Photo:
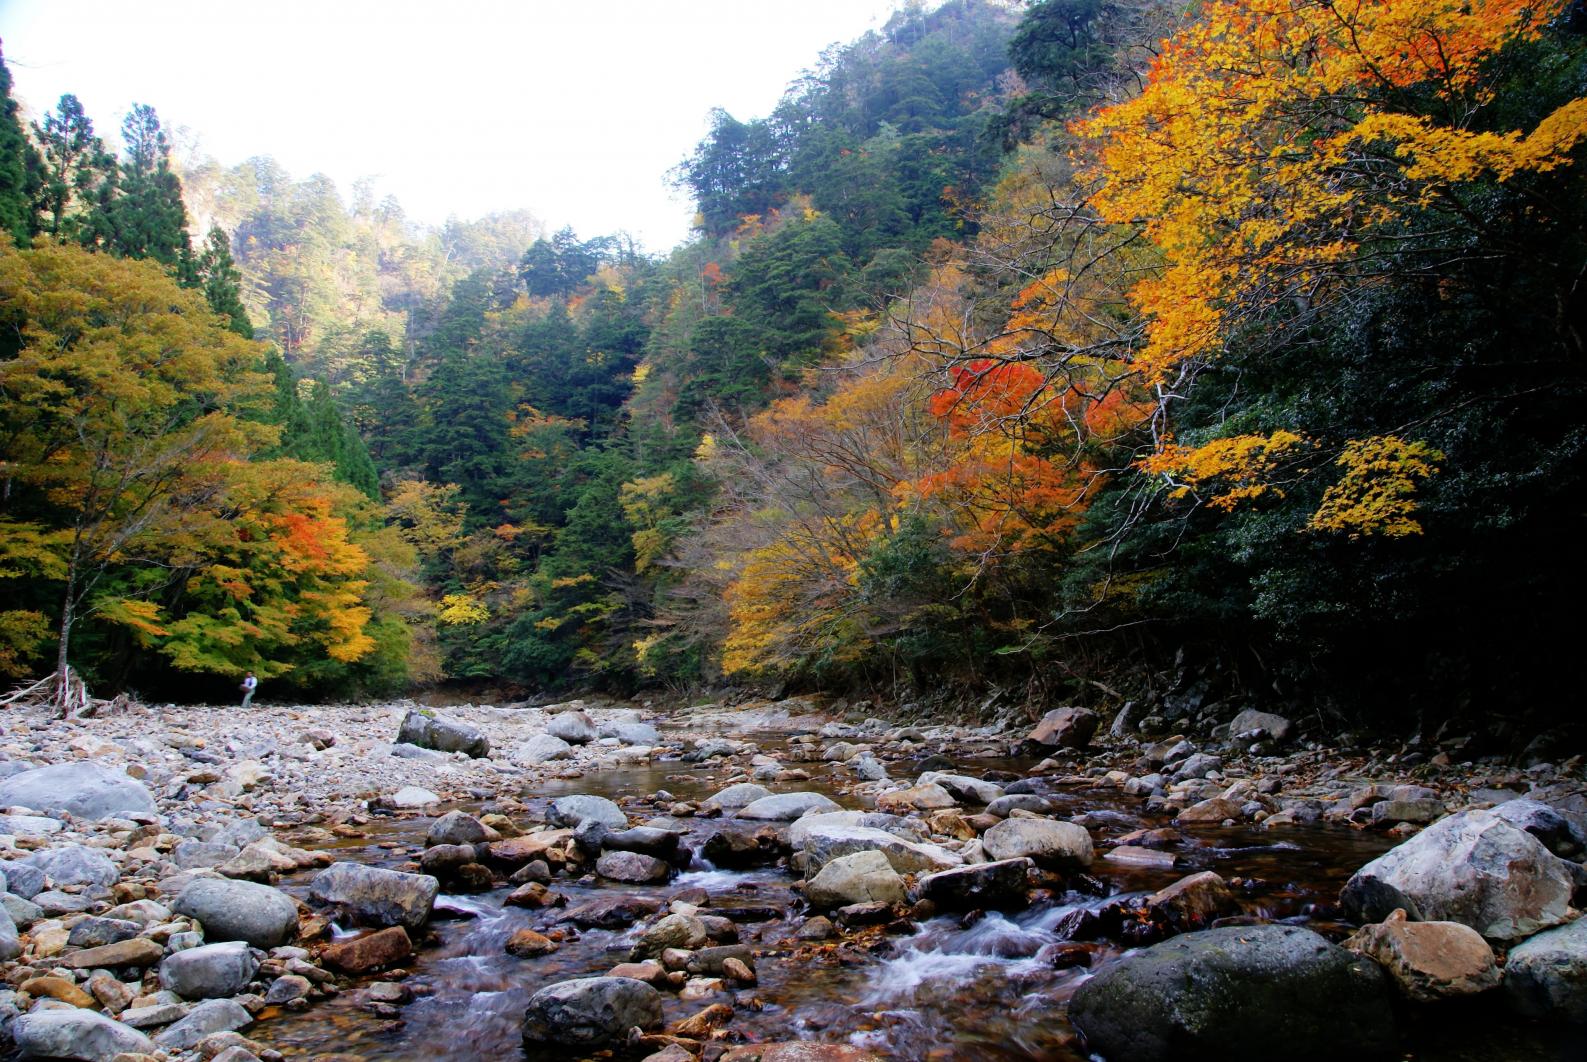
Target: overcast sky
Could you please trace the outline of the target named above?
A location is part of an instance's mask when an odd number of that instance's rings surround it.
[[[229,165],[254,155],[273,155],[298,178],[324,171],[347,193],[357,177],[376,176],[378,194],[395,194],[410,217],[432,223],[507,209],[527,208],[553,225],[572,224],[584,237],[626,229],[657,252],[686,237],[691,208],[664,176],[704,135],[709,108],[721,105],[742,119],[768,114],[785,87],[827,47],[880,27],[899,0],[429,0],[0,0],[0,35],[18,96],[36,117],[66,92],[75,93],[108,140],[133,102],[152,104],[168,127],[186,127],[204,152]]]

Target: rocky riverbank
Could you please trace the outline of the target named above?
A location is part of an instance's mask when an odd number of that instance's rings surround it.
[[[1105,1058],[1260,1057],[1280,1028],[1297,1057],[1390,1052],[1406,1010],[1457,997],[1489,1000],[1516,1020],[1587,1021],[1587,938],[1578,930],[1587,818],[1579,761],[1526,768],[1458,760],[1458,747],[1376,757],[1306,742],[1284,718],[1246,712],[1210,735],[1138,734],[1128,718],[1111,730],[1085,709],[1057,709],[1033,728],[911,726],[875,719],[827,719],[811,701],[658,711],[619,705],[320,706],[253,710],[133,706],[118,715],[67,723],[17,711],[0,717],[0,974],[3,1032],[23,1057],[275,1059],[272,1029],[349,1009],[397,1027],[436,985],[418,970],[456,919],[511,912],[499,952],[518,969],[546,972],[514,1018],[532,1059],[608,1049],[655,1060],[910,1057],[883,1034],[778,1048],[774,1015],[801,969],[895,961],[935,926],[1004,926],[1007,912],[1031,911],[1040,924],[988,946],[1026,962],[1027,995],[1051,1000]],[[1339,893],[1296,901],[1244,873],[1239,854],[1334,830],[1361,839],[1365,863]],[[769,875],[711,890],[713,872]],[[1349,1043],[1339,1040],[1338,1007],[1353,1012]]]

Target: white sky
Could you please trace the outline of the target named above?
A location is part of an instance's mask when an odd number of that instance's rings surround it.
[[[67,91],[78,95],[100,134],[112,141],[133,101],[153,105],[168,128],[186,127],[204,152],[229,165],[254,155],[273,155],[298,179],[320,171],[333,177],[345,196],[356,178],[375,176],[377,195],[395,194],[410,218],[432,223],[507,209],[528,209],[555,227],[570,223],[585,237],[627,229],[653,251],[664,251],[687,236],[691,207],[663,176],[701,139],[710,107],[721,105],[741,119],[766,115],[789,82],[814,63],[823,48],[880,27],[898,0],[430,0],[0,0],[0,32],[16,95],[37,117]]]

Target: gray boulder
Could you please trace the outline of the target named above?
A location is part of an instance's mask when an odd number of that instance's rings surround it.
[[[1492,808],[1493,814],[1538,838],[1551,852],[1566,859],[1579,860],[1587,844],[1587,838],[1572,821],[1556,809],[1537,800],[1523,798],[1504,802]]]
[[[1575,881],[1571,865],[1553,855],[1537,838],[1490,811],[1474,810],[1448,816],[1361,868],[1347,883],[1341,895],[1342,905],[1360,922],[1382,922],[1397,908],[1404,908],[1412,920],[1453,921],[1468,925],[1491,940],[1510,941],[1521,939],[1565,921]]]
[[[567,758],[571,755],[573,746],[562,738],[546,733],[540,733],[532,736],[518,745],[512,753],[512,759],[519,764],[528,765],[537,765],[555,760]]]
[[[554,826],[575,828],[584,821],[591,820],[617,830],[627,828],[627,816],[614,802],[606,798],[589,795],[571,795],[553,800],[547,810],[547,821]]]
[[[736,812],[737,817],[760,821],[778,821],[791,822],[812,811],[821,812],[842,810],[836,802],[821,794],[810,792],[793,792],[773,795],[761,798],[746,805]]]
[[[157,1047],[147,1036],[126,1025],[93,1011],[75,1008],[38,1010],[19,1016],[9,1026],[8,1031],[22,1057],[83,1060],[87,1062],[107,1062],[122,1053],[151,1054]]]
[[[19,815],[0,815],[0,834],[7,834],[23,836],[47,836],[61,831],[65,825],[59,820],[49,816]]]
[[[1587,1022],[1587,918],[1580,918],[1573,922],[1536,935],[1510,951],[1504,973],[1504,989],[1514,1007],[1527,1016],[1581,1024]]]
[[[159,978],[161,987],[185,999],[203,999],[229,997],[242,992],[257,972],[259,964],[245,942],[237,941],[204,945],[176,952],[166,957],[159,966]]]
[[[831,860],[805,885],[806,898],[812,907],[824,910],[871,902],[899,903],[905,900],[905,883],[881,852],[864,851]]]
[[[600,724],[598,728],[598,736],[604,738],[615,738],[625,745],[646,746],[654,746],[660,743],[660,735],[655,727],[644,722],[618,720]]]
[[[357,923],[377,927],[400,925],[410,930],[421,928],[429,917],[440,888],[439,880],[429,875],[412,874],[338,861],[316,876],[310,887],[310,895],[317,903],[338,907]]]
[[[1229,724],[1229,734],[1232,739],[1248,741],[1261,736],[1266,736],[1277,742],[1284,742],[1293,731],[1293,723],[1285,717],[1252,709],[1248,709],[1239,713]]]
[[[765,797],[772,796],[771,791],[765,787],[751,782],[745,782],[728,786],[711,796],[706,802],[726,810],[737,810]]]
[[[477,818],[462,811],[452,811],[432,822],[426,833],[426,843],[430,846],[445,844],[456,845],[474,844],[486,841],[489,835],[487,829]]]
[[[665,861],[643,853],[628,851],[609,851],[600,856],[596,864],[596,873],[605,879],[636,884],[664,882],[671,876],[671,867]]]
[[[206,939],[215,942],[243,941],[257,948],[268,949],[282,945],[296,935],[298,916],[296,904],[282,891],[267,885],[232,879],[198,878],[187,884],[171,907],[175,913],[197,920],[203,927]]]
[[[981,838],[986,852],[993,861],[1023,858],[1030,858],[1039,865],[1062,869],[1082,869],[1090,865],[1094,856],[1091,838],[1084,828],[1073,823],[1044,819],[1019,817],[1008,819],[988,829]]]
[[[12,775],[0,782],[0,806],[18,805],[44,812],[67,812],[81,819],[97,820],[134,814],[151,815],[156,811],[154,799],[146,787],[121,771],[107,768],[91,761],[79,761],[36,768]]]
[[[662,998],[654,988],[642,981],[625,977],[587,977],[553,984],[535,993],[530,999],[522,1025],[523,1039],[532,1044],[550,1043],[575,1048],[599,1048],[624,1041],[631,1028],[650,1029],[662,1023]]]
[[[803,844],[808,872],[815,872],[833,859],[863,851],[878,851],[884,856],[895,871],[906,873],[938,871],[962,865],[963,859],[959,854],[934,844],[907,840],[881,829],[862,826],[832,825],[815,828],[806,834]]]
[[[1030,859],[1016,858],[961,867],[923,876],[918,883],[921,897],[947,910],[1014,909],[1025,907],[1028,902],[1028,873],[1032,866]]]
[[[15,959],[21,954],[21,947],[18,928],[8,907],[0,907],[0,962],[7,962]]]
[[[1300,1060],[1366,1059],[1385,1056],[1396,1047],[1389,989],[1381,969],[1299,926],[1264,925],[1221,928],[1186,934],[1125,956],[1079,986],[1068,1011],[1091,1051],[1115,1062],[1265,1062],[1277,1056]]]
[[[195,1047],[199,1042],[216,1033],[227,1032],[243,1028],[253,1022],[253,1016],[241,1004],[229,999],[211,998],[193,1007],[186,1016],[157,1035],[155,1041],[157,1045],[171,1051],[182,1051]]]
[[[194,840],[185,840],[176,845],[172,854],[172,861],[181,869],[213,868],[234,858],[241,851],[237,846],[221,842]]]
[[[473,758],[481,758],[489,755],[489,741],[482,733],[473,727],[457,721],[426,715],[417,710],[410,709],[404,717],[396,741],[443,752],[461,752]]]
[[[19,861],[0,861],[0,873],[4,873],[9,893],[30,900],[45,889],[47,883],[44,872],[32,864]]]
[[[25,861],[43,872],[56,887],[71,885],[95,885],[107,887],[119,880],[120,873],[116,865],[101,850],[78,845],[67,845],[42,850],[29,855]]]
[[[594,741],[598,735],[597,727],[589,715],[582,710],[575,709],[558,714],[549,721],[546,728],[546,733],[573,745],[582,745]]]
[[[937,771],[925,771],[916,780],[917,785],[934,784],[948,791],[957,801],[988,804],[1005,794],[1003,788],[995,783],[963,775]]]

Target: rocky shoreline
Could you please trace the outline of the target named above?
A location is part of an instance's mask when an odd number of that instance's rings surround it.
[[[1587,808],[1580,761],[1517,768],[1458,760],[1458,747],[1376,757],[1303,741],[1285,718],[1247,711],[1209,735],[1139,734],[1126,711],[1109,731],[1086,709],[1056,709],[1032,729],[908,725],[877,719],[829,719],[809,700],[658,711],[611,704],[461,705],[430,711],[410,702],[255,709],[132,706],[108,717],[66,722],[17,710],[0,716],[1,1026],[20,1057],[266,1060],[283,1056],[264,1042],[273,1015],[305,1012],[348,991],[368,1013],[397,1020],[415,996],[405,970],[424,949],[439,896],[508,890],[503,902],[538,919],[506,941],[506,952],[532,964],[594,927],[630,927],[633,943],[625,962],[546,985],[528,1001],[521,1029],[533,1052],[615,1050],[654,1062],[885,1058],[871,1045],[742,1043],[737,1006],[754,1004],[758,960],[798,961],[832,945],[872,952],[930,917],[965,918],[1076,897],[1036,959],[1050,969],[1095,970],[1077,986],[1069,1014],[1091,1050],[1117,1062],[1207,1054],[1258,1058],[1276,1033],[1251,1016],[1273,1014],[1297,1057],[1370,1056],[1392,1050],[1398,1011],[1456,997],[1503,998],[1519,1017],[1587,1022],[1587,923],[1575,920],[1586,882]],[[1120,890],[1106,871],[1175,871],[1198,830],[1280,831],[1306,825],[1382,833],[1387,853],[1363,867],[1313,926],[1271,924],[1241,908],[1238,883],[1206,869],[1149,892]],[[784,868],[799,899],[796,911],[771,911],[667,884],[690,865]],[[709,769],[715,792],[683,800],[660,788],[611,798],[575,792],[544,802],[540,790],[606,772],[667,764]],[[425,827],[423,843],[391,852],[387,867],[337,857],[375,823],[409,819]],[[1113,792],[1153,821],[1098,810],[1064,815],[1064,793]],[[579,904],[564,895],[575,882],[614,886]],[[663,1002],[699,1007],[666,1024]],[[788,737],[773,750],[754,736],[773,729]],[[992,768],[1021,753],[1024,771]]]

